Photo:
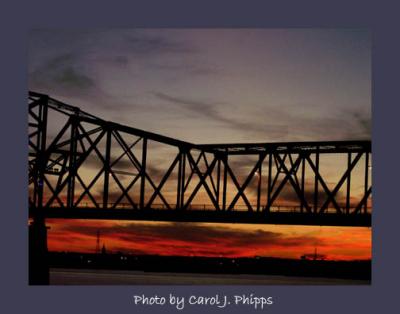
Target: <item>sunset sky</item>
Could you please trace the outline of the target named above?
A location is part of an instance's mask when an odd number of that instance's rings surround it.
[[[29,48],[29,89],[66,102],[104,119],[195,143],[267,142],[337,140],[362,140],[371,138],[371,39],[368,31],[359,29],[99,29],[95,30],[35,30],[30,33]],[[255,256],[298,257],[305,253],[312,253],[317,246],[318,251],[332,259],[363,259],[371,257],[371,228],[352,228],[252,225],[235,225],[81,221],[49,220],[49,249],[64,251],[94,251],[97,229],[101,231],[103,241],[109,250],[145,254],[167,254],[227,256]],[[342,176],[344,161],[326,160],[324,170],[332,186]],[[171,155],[166,151],[162,158],[152,160],[159,169],[163,169]],[[353,195],[359,193],[362,178],[356,174],[352,183]],[[49,138],[56,135],[58,120],[50,121]],[[84,175],[89,179],[94,170],[88,166]],[[286,201],[290,202],[290,195],[286,195]]]

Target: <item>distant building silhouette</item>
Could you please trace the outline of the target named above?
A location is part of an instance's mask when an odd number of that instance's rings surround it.
[[[97,230],[96,239],[96,246],[95,253],[98,254],[100,253],[100,232],[101,231]]]
[[[314,253],[310,254],[305,254],[301,256],[301,259],[304,260],[324,260],[328,257],[326,255],[322,254],[317,254],[317,249],[316,247]]]

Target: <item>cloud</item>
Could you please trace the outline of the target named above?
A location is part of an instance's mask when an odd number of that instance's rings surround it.
[[[218,75],[220,76],[226,74],[226,72],[216,66],[212,66],[201,64],[200,65],[196,63],[185,62],[185,63],[170,64],[162,63],[149,63],[148,66],[151,70],[151,68],[167,72],[177,73],[182,72],[186,77],[199,76],[211,76]]]
[[[146,106],[140,105],[132,101],[132,94],[128,93],[128,99],[124,96],[127,92],[121,89],[117,96],[107,81],[114,77],[118,78],[128,75],[138,75],[128,65],[133,64],[136,68],[140,65],[149,70],[153,67],[168,69],[168,63],[164,59],[162,64],[154,67],[154,60],[158,60],[158,57],[166,55],[189,55],[198,51],[189,42],[176,40],[163,35],[162,31],[157,32],[136,30],[122,31],[105,30],[80,32],[70,31],[53,32],[49,31],[36,31],[32,33],[30,38],[29,65],[29,88],[38,92],[47,93],[54,97],[64,97],[72,99],[82,100],[90,106],[94,105],[101,110],[115,110],[116,106],[120,110],[144,110]],[[200,74],[213,71],[196,65],[189,65],[186,61],[183,66],[177,65],[192,74]],[[177,69],[171,68],[174,73]],[[137,61],[138,56],[142,61]]]
[[[316,236],[306,235],[287,235],[277,232],[259,229],[247,230],[231,227],[225,227],[192,223],[163,223],[157,224],[135,223],[124,224],[112,223],[107,224],[103,222],[99,224],[88,221],[78,224],[58,225],[55,231],[59,234],[70,233],[78,238],[94,237],[99,229],[104,242],[115,243],[117,250],[149,253],[154,254],[191,254],[211,256],[223,255],[228,256],[254,256],[255,252],[276,248],[285,249],[293,248],[298,249],[304,246],[313,245],[317,240]],[[325,241],[319,241],[319,247],[325,246]]]
[[[360,109],[361,110],[353,111],[349,111],[347,114],[349,120],[354,122],[353,123],[354,127],[350,130],[348,131],[348,135],[350,138],[354,138],[370,140],[371,138],[371,129],[372,131],[371,122],[371,118],[370,113],[368,113]]]
[[[126,66],[129,62],[129,58],[126,56],[122,55],[118,55],[114,57],[112,57],[110,61],[114,64],[120,66]]]
[[[100,91],[95,78],[89,73],[88,69],[83,66],[79,55],[72,53],[66,53],[51,57],[29,73],[29,82],[30,88],[48,91],[52,91],[58,94],[73,97],[78,95],[82,96],[87,95],[87,97],[92,96],[100,92]]]
[[[59,76],[54,78],[56,82],[57,83],[74,88],[89,89],[93,87],[94,85],[94,81],[88,76],[83,73],[78,72],[77,70],[72,67],[68,67],[70,68],[63,69],[63,70],[59,75]]]
[[[287,128],[287,136],[281,140],[296,141],[313,141],[336,140],[359,140],[370,139],[371,135],[371,121],[370,114],[362,109],[356,110],[344,109],[337,106],[333,106],[328,109],[322,106],[310,103],[292,102],[294,103],[271,104],[267,107],[260,105],[256,117],[262,117],[266,124],[274,124],[276,120],[281,122]]]
[[[255,107],[261,108],[259,113],[246,117],[237,116],[233,118],[230,111],[230,104],[219,101],[209,101],[178,94],[169,94],[157,81],[168,84],[168,88],[179,80],[186,82],[193,76],[220,75],[233,70],[204,50],[204,43],[185,31],[177,30],[109,29],[111,30],[79,30],[35,31],[30,34],[29,69],[30,67],[29,82],[30,88],[47,93],[54,97],[62,96],[72,100],[83,100],[83,104],[93,108],[107,110],[108,118],[117,120],[132,119],[133,112],[143,115],[160,109],[143,97],[143,88],[158,91],[151,93],[164,104],[171,104],[182,111],[186,118],[196,118],[209,119],[229,129],[242,131],[242,138],[250,140],[261,135],[269,140],[320,140],[369,139],[371,131],[370,115],[358,111],[338,113],[326,106],[300,103],[291,104],[287,103],[261,104]],[[248,38],[248,33],[240,31],[236,36]],[[134,88],[127,86],[130,81]],[[339,108],[332,104],[331,108]],[[287,90],[288,96],[292,92]]]
[[[242,121],[237,119],[229,118],[227,114],[221,113],[217,108],[222,105],[226,108],[227,104],[216,103],[190,99],[174,96],[172,96],[162,92],[152,92],[152,94],[161,100],[186,110],[186,115],[201,118],[205,118],[213,120],[216,122],[220,122],[232,129],[237,130],[253,131],[264,134],[268,134],[269,137],[281,138],[287,134],[287,129],[281,125],[269,125],[261,123]]]
[[[291,184],[289,183],[286,184],[287,187],[282,190],[280,194],[280,198],[282,198],[284,202],[300,204],[300,200],[297,194]],[[314,202],[314,183],[306,182],[305,187],[304,195],[309,205],[309,206],[313,206]],[[327,198],[327,195],[324,189],[322,188],[319,182],[318,189],[318,206],[324,204]],[[339,204],[345,200],[345,195],[340,189],[336,194],[335,199]],[[334,206],[331,202],[328,206]]]
[[[175,40],[172,40],[161,36],[147,35],[144,33],[141,34],[137,33],[138,34],[127,36],[126,39],[126,46],[128,51],[136,55],[140,55],[148,57],[151,56],[170,53],[179,54],[184,53],[184,54],[196,52],[196,49],[192,46],[186,43]]]

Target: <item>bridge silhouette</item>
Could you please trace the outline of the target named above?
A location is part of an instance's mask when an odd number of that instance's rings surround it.
[[[370,163],[371,141],[346,141],[218,144],[195,144],[108,121],[42,94],[29,91],[29,196],[30,217],[40,218],[118,219],[173,221],[222,222],[354,226],[371,226],[371,215],[368,200],[371,196]],[[345,166],[339,180],[333,186],[320,171],[323,156],[346,159]],[[356,168],[363,173],[363,188],[355,196],[351,184],[352,174]],[[290,189],[291,204],[279,202],[280,193],[287,195]],[[160,166],[160,161],[168,151],[173,158]],[[148,161],[152,155],[159,159],[155,166]],[[240,166],[242,181],[237,174],[236,166]],[[202,203],[194,201],[202,193]],[[49,135],[50,124],[53,133]],[[52,119],[55,112],[58,116]]]
[[[111,219],[200,222],[323,225],[346,226],[371,226],[371,210],[368,205],[371,197],[372,186],[369,173],[371,148],[371,141],[342,141],[274,143],[195,144],[104,120],[84,111],[43,94],[29,92],[28,102],[29,132],[29,216],[32,220],[29,229],[29,284],[49,284],[49,270],[47,258],[47,237],[46,218]],[[344,166],[341,173],[334,167],[339,177],[338,181],[332,183],[332,174],[324,175],[321,169],[325,157],[344,160]]]

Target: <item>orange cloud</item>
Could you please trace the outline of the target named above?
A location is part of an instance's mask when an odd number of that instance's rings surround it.
[[[47,221],[49,226],[48,243],[49,250],[54,251],[94,252],[96,247],[96,233],[100,231],[100,241],[106,245],[108,251],[120,251],[133,254],[148,254],[194,256],[210,256],[243,257],[263,256],[289,258],[298,258],[305,253],[312,253],[316,247],[319,253],[327,255],[328,259],[341,260],[371,259],[371,228],[289,226],[228,224],[141,222],[111,221],[79,220],[69,220],[55,219]]]

